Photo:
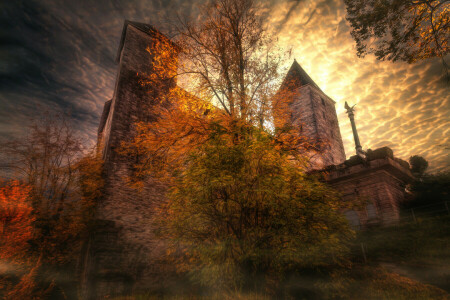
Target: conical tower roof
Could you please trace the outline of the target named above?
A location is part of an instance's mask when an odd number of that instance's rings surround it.
[[[289,90],[293,89],[309,84],[320,90],[320,89],[317,85],[304,70],[298,63],[294,58],[294,61],[289,70],[281,85],[280,89],[289,89]]]

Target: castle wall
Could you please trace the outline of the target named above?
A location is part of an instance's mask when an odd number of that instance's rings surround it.
[[[160,286],[164,274],[168,273],[158,259],[163,255],[163,244],[155,237],[152,222],[154,212],[164,201],[165,186],[150,178],[142,190],[132,189],[126,179],[131,175],[135,158],[121,156],[117,151],[123,141],[130,141],[134,133],[134,124],[139,121],[150,122],[157,118],[150,109],[159,102],[158,94],[168,87],[168,83],[162,83],[157,87],[140,84],[151,70],[151,54],[147,51],[155,40],[155,36],[130,24],[125,24],[123,45],[120,54],[119,67],[114,94],[109,108],[105,107],[106,121],[101,122],[99,136],[100,145],[105,163],[105,184],[104,197],[97,205],[97,226],[91,240],[89,266],[90,274],[86,282],[86,299],[98,299],[102,297],[135,293],[141,290],[150,290]]]
[[[353,161],[350,160],[343,164],[333,167],[328,170],[326,175],[328,183],[342,194],[344,203],[351,203],[355,200],[359,200],[361,206],[353,208],[348,208],[343,211],[357,229],[363,228],[372,224],[389,224],[397,222],[400,218],[399,211],[399,207],[401,203],[405,198],[405,186],[412,180],[412,176],[408,169],[401,165],[392,157],[387,156],[385,157],[365,160],[361,158],[353,157]]]

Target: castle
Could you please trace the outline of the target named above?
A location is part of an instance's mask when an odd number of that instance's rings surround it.
[[[120,156],[116,151],[122,141],[128,141],[133,133],[133,124],[138,121],[152,122],[153,118],[151,114],[152,100],[149,95],[153,92],[152,86],[143,86],[138,83],[151,69],[148,58],[148,48],[157,39],[168,39],[150,25],[135,22],[125,21],[116,61],[119,65],[113,97],[105,103],[98,131],[101,150],[105,163],[105,183],[104,196],[97,205],[96,228],[86,246],[85,252],[82,282],[84,299],[96,299],[106,296],[125,295],[144,290],[155,289],[165,283],[165,276],[170,273],[166,265],[158,260],[163,250],[163,242],[155,238],[151,220],[156,207],[163,201],[165,188],[162,184],[149,180],[141,192],[129,187],[125,181],[133,162],[129,157]],[[395,158],[390,148],[383,148],[373,151],[369,151],[365,157],[356,155],[347,160],[344,149],[335,108],[335,102],[320,89],[295,60],[286,76],[285,81],[294,82],[291,105],[294,119],[302,121],[301,133],[314,140],[325,140],[329,141],[320,154],[311,159],[312,168],[324,173],[330,185],[341,191],[344,201],[360,197],[366,199],[367,203],[365,209],[343,211],[354,228],[367,226],[372,223],[384,223],[395,222],[399,217],[399,204],[404,198],[404,187],[412,178],[406,163]]]

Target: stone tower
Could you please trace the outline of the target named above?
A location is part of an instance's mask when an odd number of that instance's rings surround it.
[[[319,153],[310,153],[310,165],[311,169],[320,169],[326,166],[344,162],[346,157],[341,136],[335,106],[335,102],[323,92],[296,61],[294,60],[279,90],[290,91],[286,95],[290,104],[291,116],[291,122],[300,130],[301,134],[307,137],[318,145]]]
[[[143,84],[152,71],[153,46],[159,41],[163,41],[177,49],[166,37],[149,25],[129,21],[125,22],[117,56],[118,70],[113,98],[105,103],[98,133],[98,144],[104,160],[105,183],[104,196],[97,205],[96,227],[86,248],[85,267],[82,281],[83,299],[98,299],[111,296],[137,293],[141,290],[149,290],[163,279],[161,272],[168,271],[156,263],[156,257],[161,256],[162,246],[154,236],[152,225],[152,216],[156,207],[164,201],[164,186],[155,182],[150,179],[142,191],[138,191],[130,187],[127,181],[135,161],[131,158],[122,156],[116,151],[124,141],[129,141],[133,136],[135,123],[141,121],[150,122],[156,118],[152,111],[152,107],[160,102],[158,96],[176,82],[170,79],[150,84]],[[176,65],[177,58],[175,54],[167,64]]]

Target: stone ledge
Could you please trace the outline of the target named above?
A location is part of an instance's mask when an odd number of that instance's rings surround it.
[[[328,167],[323,170],[324,171],[326,180],[330,183],[334,183],[338,181],[361,175],[379,170],[385,170],[404,181],[407,182],[413,181],[414,178],[410,171],[400,162],[396,158],[392,158],[387,156],[387,157],[369,160],[358,157],[357,159],[353,157],[342,164]],[[345,163],[352,160],[353,158],[353,162],[359,162],[357,163],[347,164]]]

